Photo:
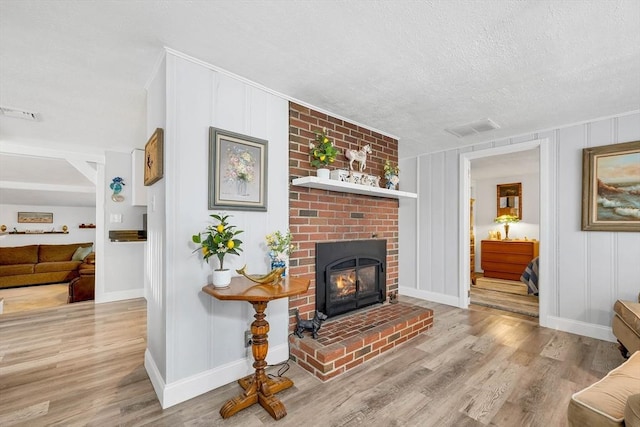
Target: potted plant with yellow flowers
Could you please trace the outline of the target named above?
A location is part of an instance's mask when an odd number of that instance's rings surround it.
[[[229,215],[214,214],[209,215],[216,220],[217,224],[207,226],[206,231],[193,235],[191,240],[195,243],[200,245],[195,251],[202,251],[203,259],[208,262],[209,258],[215,255],[219,259],[220,269],[213,269],[213,286],[219,288],[224,288],[229,286],[231,279],[231,274],[230,270],[224,268],[224,260],[225,256],[230,254],[237,255],[242,251],[241,247],[242,241],[236,238],[237,235],[243,232],[227,222]]]
[[[394,166],[388,159],[386,159],[383,167],[384,173],[384,177],[386,180],[386,189],[396,189],[399,182],[399,166],[397,165]]]
[[[315,143],[313,141],[309,144],[311,160],[311,165],[317,168],[317,176],[320,178],[329,179],[330,172],[327,166],[335,161],[340,152],[333,144],[333,141],[329,138],[327,129],[323,128],[322,132],[316,132]]]

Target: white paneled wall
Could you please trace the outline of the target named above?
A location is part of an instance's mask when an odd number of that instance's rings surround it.
[[[253,320],[253,308],[246,302],[220,301],[202,292],[201,287],[211,282],[211,269],[217,266],[217,259],[212,256],[210,265],[204,262],[191,241],[192,235],[204,229],[214,220],[208,216],[221,210],[208,211],[209,130],[211,126],[267,140],[268,144],[268,212],[223,211],[231,215],[230,222],[245,232],[239,236],[243,242],[241,255],[225,257],[225,268],[237,269],[246,264],[249,272],[256,273],[266,272],[270,266],[263,236],[275,230],[287,230],[288,223],[288,101],[195,60],[169,52],[166,57],[165,173],[163,206],[158,206],[161,196],[152,189],[149,194],[156,198],[156,210],[164,209],[164,221],[155,222],[153,212],[149,219],[150,232],[164,235],[163,250],[163,272],[150,282],[151,292],[162,296],[154,305],[154,317],[165,322],[151,334],[147,357],[147,372],[160,378],[151,378],[164,408],[235,380],[251,372],[253,359],[250,350],[244,347],[244,332]],[[286,299],[270,302],[268,309],[268,320],[270,324],[268,363],[278,363],[288,358],[287,337],[288,308]],[[154,201],[147,201],[151,212]],[[165,326],[164,337],[161,330]]]
[[[640,234],[625,232],[581,232],[582,148],[640,140],[640,113],[634,112],[625,115],[518,137],[481,144],[470,148],[475,151],[533,140],[547,138],[551,152],[549,186],[551,217],[547,232],[553,237],[547,242],[541,241],[541,245],[547,245],[552,263],[549,267],[548,300],[546,309],[548,326],[585,335],[611,339],[610,324],[613,312],[612,307],[617,298],[636,299],[640,288]],[[402,161],[403,170],[402,181],[415,180],[419,199],[415,205],[400,205],[400,260],[406,256],[417,260],[412,267],[416,274],[404,271],[402,267],[411,268],[406,261],[401,264],[400,293],[458,306],[461,299],[457,274],[459,262],[457,220],[460,211],[457,205],[459,175],[458,156],[469,148],[436,153]],[[415,255],[405,253],[416,249]]]

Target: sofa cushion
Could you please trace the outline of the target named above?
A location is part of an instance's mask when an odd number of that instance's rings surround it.
[[[629,301],[621,300],[617,300],[614,305],[614,312],[619,316],[621,320],[640,335],[640,303]]]
[[[30,246],[8,247],[0,247],[0,265],[27,264],[34,264],[38,262],[38,245],[28,245]]]
[[[61,261],[57,262],[47,262],[39,263],[35,265],[35,273],[43,273],[63,271],[73,271],[77,269],[81,263],[80,261]]]
[[[92,246],[92,243],[73,243],[75,244],[53,245],[40,245],[38,253],[38,262],[71,261],[73,255],[78,248],[79,247],[83,247]]]
[[[14,265],[0,265],[0,276],[8,276],[26,274],[30,274],[34,273],[34,268],[35,264],[16,264]]]
[[[87,247],[83,247],[81,246],[76,249],[72,256],[72,261],[82,261],[86,257],[92,252],[93,252],[93,246]]]
[[[568,414],[569,424],[573,426],[624,426],[624,412],[628,397],[640,393],[640,352],[635,352],[627,361],[607,374],[603,379],[574,394],[570,401]]]

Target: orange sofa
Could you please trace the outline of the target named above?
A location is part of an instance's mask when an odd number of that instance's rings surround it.
[[[92,254],[93,243],[80,243],[53,245],[33,245],[13,247],[0,247],[0,289],[5,288],[54,283],[68,282],[79,276],[79,269],[84,260]]]

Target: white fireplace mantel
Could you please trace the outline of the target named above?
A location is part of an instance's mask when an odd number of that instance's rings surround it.
[[[308,176],[299,178],[293,179],[292,184],[296,186],[334,191],[379,197],[399,199],[404,198],[408,198],[417,199],[417,194],[403,191],[394,190],[351,183],[336,180],[319,178],[315,176]]]

